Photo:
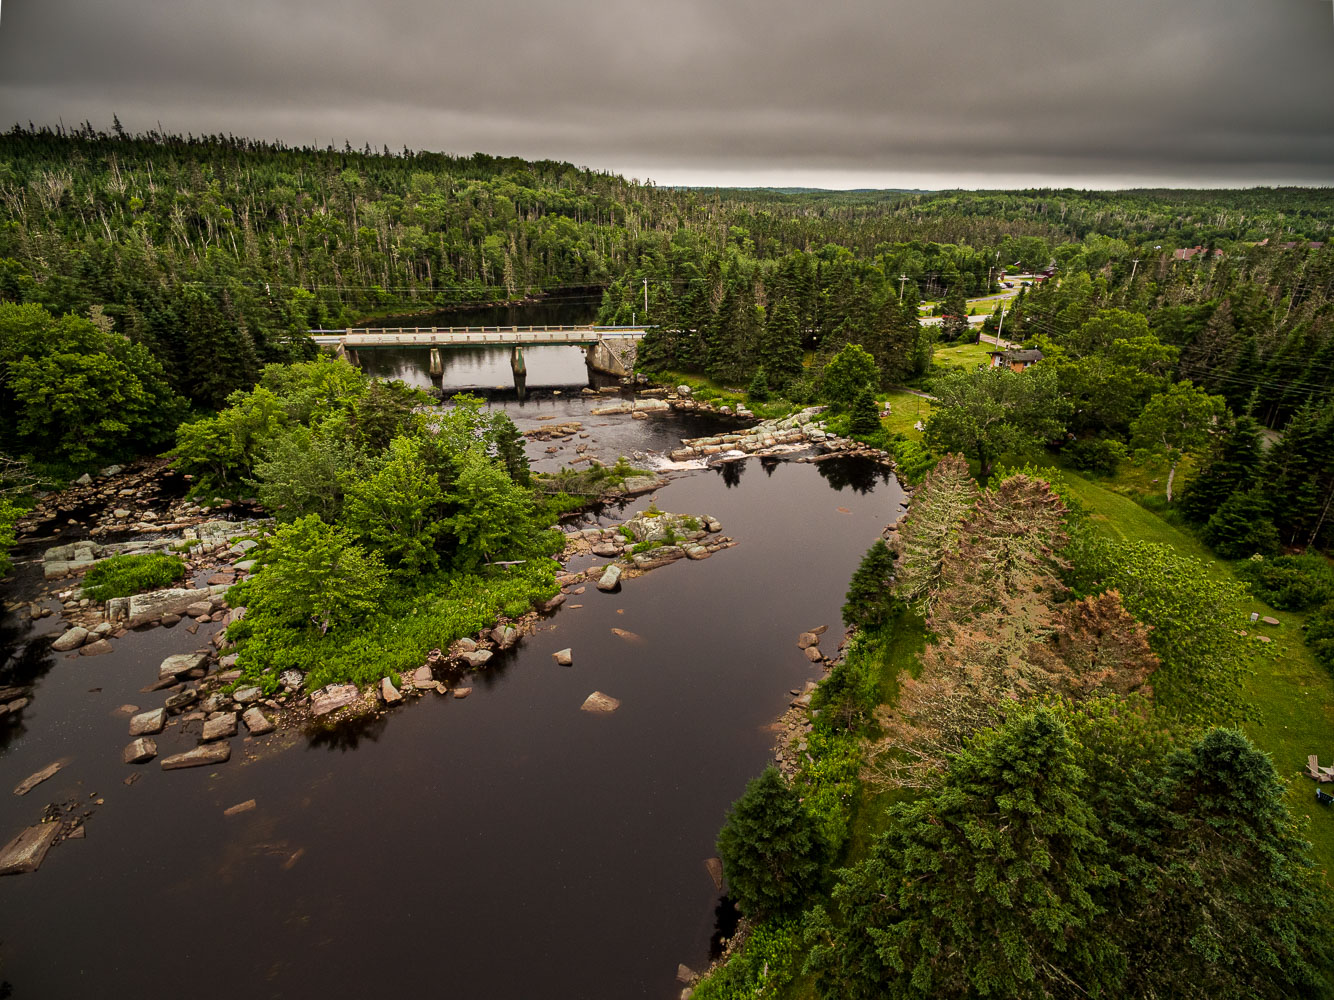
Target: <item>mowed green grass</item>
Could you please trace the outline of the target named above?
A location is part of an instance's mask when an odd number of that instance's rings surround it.
[[[992,344],[962,344],[938,348],[934,354],[934,365],[943,368],[961,368],[970,370],[980,365],[990,364],[989,351],[995,348]]]
[[[1277,627],[1258,624],[1247,627],[1251,635],[1267,635],[1272,641],[1266,645],[1257,641],[1253,670],[1246,687],[1254,717],[1244,727],[1254,743],[1270,755],[1282,780],[1288,784],[1287,800],[1306,837],[1312,842],[1316,861],[1323,868],[1327,883],[1334,884],[1334,808],[1319,805],[1315,800],[1315,783],[1304,773],[1308,754],[1319,753],[1322,764],[1334,763],[1334,677],[1314,660],[1301,638],[1305,615],[1278,611],[1253,598],[1249,610],[1281,621]],[[1071,471],[1064,473],[1073,495],[1086,507],[1097,530],[1117,539],[1150,541],[1171,546],[1180,553],[1200,559],[1207,573],[1235,580],[1232,565],[1215,557],[1199,540],[1131,500]]]
[[[920,441],[923,434],[914,426],[920,421],[924,426],[933,411],[931,401],[909,392],[901,390],[892,390],[886,393],[878,394],[877,400],[888,404],[890,412],[881,419],[882,426],[890,433],[900,433],[911,440]]]

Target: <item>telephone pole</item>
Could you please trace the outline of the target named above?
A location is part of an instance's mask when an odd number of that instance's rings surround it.
[[[649,311],[648,298],[648,283],[647,278],[643,278],[644,304],[644,309],[647,317]]]
[[[907,279],[907,275],[901,275],[899,281],[900,279],[900,290],[899,301],[902,302],[904,290],[904,286]]]
[[[1138,264],[1141,261],[1138,259],[1134,259],[1133,262],[1132,273],[1130,277],[1130,284],[1134,285],[1133,284],[1134,279]]]

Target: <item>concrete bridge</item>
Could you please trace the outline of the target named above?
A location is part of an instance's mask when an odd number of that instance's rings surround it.
[[[353,328],[339,330],[311,329],[309,335],[320,346],[333,347],[339,356],[359,365],[358,350],[388,347],[421,347],[430,349],[430,375],[443,375],[442,349],[465,347],[509,347],[511,354],[511,366],[517,381],[527,375],[523,352],[525,346],[570,345],[584,348],[589,366],[600,372],[622,378],[633,371],[638,342],[645,334],[647,327],[603,327],[591,326],[439,327]]]

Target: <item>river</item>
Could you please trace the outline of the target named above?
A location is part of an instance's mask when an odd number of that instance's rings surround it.
[[[466,701],[427,695],[366,723],[275,742],[254,761],[238,751],[220,768],[170,772],[120,763],[128,725],[118,706],[156,707],[163,696],[140,693],[164,655],[201,646],[215,625],[189,636],[182,625],[129,634],[107,655],[89,658],[54,653],[28,630],[51,631],[54,617],[29,625],[6,618],[3,684],[21,672],[36,688],[20,718],[3,718],[0,782],[7,789],[56,758],[74,758],[63,771],[24,797],[2,793],[0,838],[38,821],[46,802],[88,801],[87,838],[58,844],[39,872],[0,880],[0,975],[16,998],[154,995],[294,997],[392,994],[401,991],[489,998],[668,998],[678,996],[677,965],[707,966],[722,907],[705,865],[726,809],[769,759],[773,737],[766,729],[805,681],[820,676],[795,645],[799,631],[827,623],[836,642],[842,598],[859,558],[903,500],[897,482],[869,466],[842,461],[817,464],[752,460],[680,473],[655,495],[661,509],[716,516],[738,545],[702,562],[679,562],[626,583],[620,593],[573,595],[540,629],[477,676]],[[666,448],[701,429],[700,419],[591,417],[587,399],[567,394],[501,402],[521,427],[541,426],[543,417],[583,420],[602,456]],[[621,699],[620,710],[602,717],[578,710],[594,689]],[[588,516],[588,523],[613,523],[649,502],[643,497],[625,509]],[[529,454],[544,466],[571,458],[530,441]],[[163,755],[187,747],[170,730],[159,739]],[[557,667],[550,654],[571,647],[573,667]],[[251,798],[256,808],[228,818],[222,810]]]

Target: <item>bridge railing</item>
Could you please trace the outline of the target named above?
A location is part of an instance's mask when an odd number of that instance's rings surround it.
[[[545,333],[595,333],[642,332],[650,328],[642,325],[621,326],[567,325],[540,325],[536,326],[430,327],[360,328],[330,329],[312,329],[307,332],[312,335],[368,335],[389,334],[393,335],[416,334],[446,334],[450,335],[520,333],[540,334]]]

